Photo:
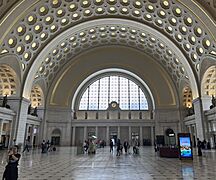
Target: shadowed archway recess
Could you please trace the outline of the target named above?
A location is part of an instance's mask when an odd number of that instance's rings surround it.
[[[47,99],[48,100],[47,105],[67,107],[71,107],[74,106],[76,96],[83,84],[88,79],[101,73],[114,68],[120,72],[124,69],[123,72],[127,73],[140,81],[144,85],[150,90],[148,90],[151,97],[155,102],[154,106],[178,106],[178,99],[177,90],[174,82],[166,71],[161,67],[159,63],[155,61],[149,56],[139,51],[132,48],[120,46],[102,46],[85,52],[76,57],[76,58],[65,66],[60,71],[54,79],[50,87]],[[68,89],[62,93],[63,89]]]

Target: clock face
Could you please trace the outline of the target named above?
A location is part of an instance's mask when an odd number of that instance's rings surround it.
[[[114,101],[111,105],[114,109],[117,105]]]

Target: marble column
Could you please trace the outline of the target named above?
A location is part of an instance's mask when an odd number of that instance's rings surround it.
[[[47,125],[47,121],[45,118],[42,122],[42,126],[41,133],[42,140],[46,140],[47,138],[47,132],[48,130]]]
[[[9,147],[9,136],[10,135],[6,134],[5,145],[5,147]]]
[[[210,141],[212,149],[214,146],[214,141],[212,133],[214,131],[213,122],[213,121],[208,122],[210,123]]]
[[[143,145],[143,128],[144,127],[140,126],[140,136],[139,140],[140,138],[139,142],[140,140],[140,145]]]
[[[39,126],[35,126],[36,131],[35,138],[35,143],[36,147],[41,143],[39,139],[41,138],[39,138],[40,130]]]
[[[83,143],[86,139],[87,141],[87,126],[84,126],[84,140]]]
[[[129,126],[129,143],[131,146],[131,126]]]
[[[197,133],[197,137],[202,141],[205,139],[204,126],[204,117],[202,107],[202,102],[200,98],[198,98],[194,100],[193,101],[195,115],[196,129]]]
[[[46,136],[47,129],[46,116],[45,118],[46,110],[43,108],[39,107],[38,110],[38,116],[41,120],[40,125],[38,127],[38,141],[40,144],[43,140],[47,139],[47,134]]]
[[[109,134],[109,126],[107,126],[106,129],[106,142],[108,146],[109,144],[110,139]]]
[[[154,133],[154,126],[151,126],[151,145],[154,146],[154,142],[155,138]]]
[[[3,127],[4,121],[2,120],[0,120],[0,144],[2,141],[2,137]]]
[[[16,113],[16,116],[12,123],[10,137],[10,146],[13,142],[14,137],[16,140],[16,144],[23,144],[24,142],[25,137],[25,133],[27,118],[27,114],[28,108],[30,101],[28,99],[22,98],[18,98],[20,99],[11,99],[10,105],[12,110],[13,109]]]
[[[95,132],[97,139],[98,137],[98,126],[96,126]]]
[[[27,113],[29,104],[29,100],[24,99],[21,101],[20,108],[19,117],[17,125],[17,132],[16,134],[17,144],[21,143],[22,144],[24,143],[25,135],[25,130],[27,119]]]
[[[25,129],[25,134],[24,138],[25,140],[28,139],[28,133],[30,132],[28,132],[30,125],[28,124],[26,124]]]
[[[118,126],[118,133],[117,131],[118,134],[117,135],[119,139],[121,139],[120,134],[120,126]]]
[[[189,125],[188,128],[190,135],[192,143],[193,147],[194,145],[194,141],[193,136],[192,125]]]
[[[75,137],[76,131],[76,127],[74,125],[73,129],[72,140],[72,146],[75,146]]]
[[[193,133],[193,135],[195,136],[196,146],[197,144],[197,134],[196,125],[192,125]],[[195,143],[195,142],[194,141],[194,143]]]
[[[30,143],[32,146],[33,148],[34,135],[34,130],[35,126],[33,125],[31,126],[30,139]]]
[[[160,110],[156,109],[158,110],[154,110],[155,118],[155,136],[157,135],[164,134],[161,132],[161,128],[159,123],[160,117]]]

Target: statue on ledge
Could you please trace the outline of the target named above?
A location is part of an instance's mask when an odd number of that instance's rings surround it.
[[[214,96],[212,94],[212,103],[213,107],[216,107],[216,100]]]
[[[31,103],[28,107],[28,114],[31,114]]]
[[[210,109],[214,108],[215,106],[216,108],[216,100],[214,96],[212,94],[212,101],[211,99],[212,106],[211,104]]]
[[[38,117],[37,111],[37,107],[35,107],[33,113],[30,115]]]
[[[194,106],[192,104],[192,107],[187,107],[187,116],[190,116],[196,113],[194,111]]]
[[[2,107],[6,107],[7,105],[7,96],[6,94],[3,98]]]

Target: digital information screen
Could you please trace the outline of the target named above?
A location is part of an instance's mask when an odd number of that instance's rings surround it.
[[[192,147],[191,141],[190,134],[180,134],[178,135],[179,145],[179,151],[180,159],[183,158],[188,158],[192,159],[193,158]]]

